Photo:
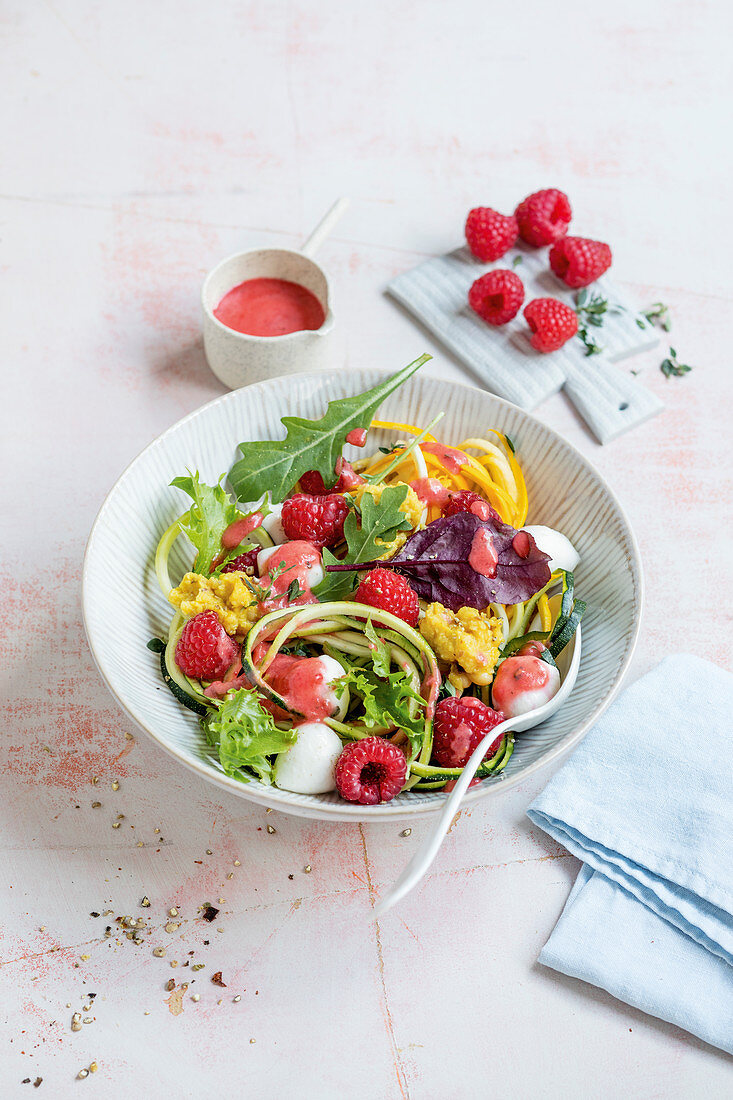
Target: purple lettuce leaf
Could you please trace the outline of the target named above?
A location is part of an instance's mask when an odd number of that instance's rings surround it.
[[[465,605],[483,610],[491,603],[514,604],[527,600],[546,585],[550,578],[549,556],[540,551],[531,535],[524,533],[529,551],[522,558],[512,546],[517,530],[495,518],[484,520],[471,513],[464,512],[436,520],[410,537],[398,553],[387,561],[360,564],[357,569],[369,564],[391,567],[407,577],[420,598],[433,602],[437,601],[454,611]],[[488,577],[476,571],[468,562],[475,534],[483,529],[490,533],[498,561],[495,577]]]

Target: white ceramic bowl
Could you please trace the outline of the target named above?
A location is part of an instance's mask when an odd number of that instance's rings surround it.
[[[282,437],[281,415],[321,416],[329,399],[368,389],[385,376],[378,370],[320,372],[263,382],[223,396],[181,420],[148,446],[123,473],[102,505],[89,538],[83,570],[83,614],[91,650],[107,686],[131,718],[173,756],[211,782],[242,797],[296,815],[318,819],[393,821],[436,810],[444,797],[439,793],[408,793],[387,804],[369,807],[346,803],[336,795],[301,795],[227,777],[201,735],[196,717],[180,706],[167,690],[162,690],[157,657],[145,647],[150,637],[164,635],[172,612],[159,590],[152,564],[158,536],[186,506],[181,494],[168,483],[187,468],[198,469],[205,482],[213,483],[234,464],[238,441]],[[483,391],[419,374],[386,400],[380,411],[381,418],[425,424],[440,410],[447,412],[439,427],[440,438],[453,443],[495,427],[512,437],[526,477],[530,502],[529,522],[550,525],[564,532],[578,548],[582,560],[575,573],[577,593],[589,604],[583,623],[583,656],[576,686],[568,702],[545,724],[518,736],[514,754],[504,772],[467,792],[467,803],[490,797],[541,768],[575,745],[616,694],[638,638],[642,600],[642,573],[637,546],[622,508],[599,474],[561,437],[519,409]],[[181,538],[173,567],[182,573],[191,565]],[[377,446],[385,433],[370,432],[370,445]]]

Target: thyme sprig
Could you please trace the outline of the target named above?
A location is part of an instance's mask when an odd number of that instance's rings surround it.
[[[690,372],[693,368],[689,365],[679,362],[676,350],[672,347],[669,348],[669,356],[662,361],[660,368],[666,378],[675,377],[680,377]]]
[[[665,304],[661,302],[655,302],[647,309],[641,311],[641,315],[635,319],[639,328],[643,329],[650,327],[658,326],[666,332],[671,331],[671,319],[669,307]]]
[[[582,288],[578,293],[575,300],[576,306],[575,311],[578,317],[578,330],[577,335],[584,345],[586,356],[602,353],[603,348],[597,341],[591,331],[592,327],[601,327],[604,323],[607,315],[622,312],[622,307],[615,305],[611,305],[606,297],[599,293],[594,293],[587,288]]]

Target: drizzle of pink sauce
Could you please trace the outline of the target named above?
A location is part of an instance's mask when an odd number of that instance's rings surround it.
[[[361,448],[365,446],[367,438],[367,430],[362,428],[354,428],[346,436],[346,442],[357,447]]]
[[[230,524],[224,532],[221,539],[221,544],[225,549],[230,550],[235,548],[240,545],[249,534],[261,525],[264,518],[262,512],[256,511],[247,516],[239,519]]]
[[[495,707],[510,715],[513,710],[512,703],[519,696],[531,691],[544,689],[550,680],[552,666],[536,656],[514,656],[506,659],[500,666],[492,686],[492,700]]]
[[[208,687],[204,689],[204,694],[212,698],[220,698],[226,695],[230,690],[237,690],[243,687],[251,689],[252,685],[246,674],[241,674],[231,679],[212,682]]]
[[[484,528],[479,528],[473,536],[467,563],[478,573],[489,578],[496,577],[498,562],[498,556],[493,544],[491,532]]]
[[[486,522],[492,517],[496,517],[496,513],[486,501],[478,500],[472,503],[470,507],[470,512]]]
[[[318,329],[324,324],[325,312],[317,297],[303,286],[290,281],[274,278],[253,278],[240,283],[223,296],[213,312],[215,317],[228,328],[241,333],[258,336],[273,337],[298,331]]]
[[[272,591],[266,600],[260,602],[260,609],[263,613],[292,605],[317,603],[318,601],[311,591],[309,578],[310,570],[321,563],[320,551],[310,542],[297,540],[288,542],[277,548],[267,562],[267,572],[260,577],[260,585],[266,590],[272,583]],[[287,591],[293,581],[297,581],[302,593],[294,599],[287,598]],[[270,571],[279,566],[283,568],[273,582]]]
[[[512,542],[512,547],[520,558],[525,559],[529,555],[532,545],[531,537],[528,532],[521,530],[514,535]]]
[[[462,466],[467,464],[469,460],[463,453],[456,449],[447,446],[438,442],[424,442],[420,444],[422,452],[431,454],[436,457],[447,470],[454,474],[459,472]]]
[[[447,502],[449,497],[449,493],[446,487],[436,478],[421,478],[410,482],[410,486],[415,492],[421,502],[427,506],[435,504],[443,507]]]
[[[287,705],[290,710],[302,715],[309,720],[318,720],[332,715],[338,710],[338,703],[333,690],[326,678],[321,658],[296,657],[285,654],[277,654],[264,675],[265,680]],[[263,705],[277,718],[290,717],[290,714],[271,702]]]
[[[341,456],[337,460],[335,468],[335,472],[338,478],[337,485],[334,490],[340,492],[348,492],[365,483],[366,479],[354,471],[352,465]]]

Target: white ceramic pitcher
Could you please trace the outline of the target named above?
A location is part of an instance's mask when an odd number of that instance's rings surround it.
[[[277,376],[323,369],[332,364],[334,323],[329,282],[322,268],[311,258],[349,204],[343,197],[335,203],[299,251],[286,249],[256,248],[235,254],[222,261],[207,276],[202,287],[203,334],[205,354],[211,370],[223,383],[233,389]],[[245,280],[262,277],[283,279],[299,284],[315,295],[324,310],[325,319],[319,329],[301,330],[273,337],[256,336],[232,330],[217,320],[213,311],[226,293]]]

